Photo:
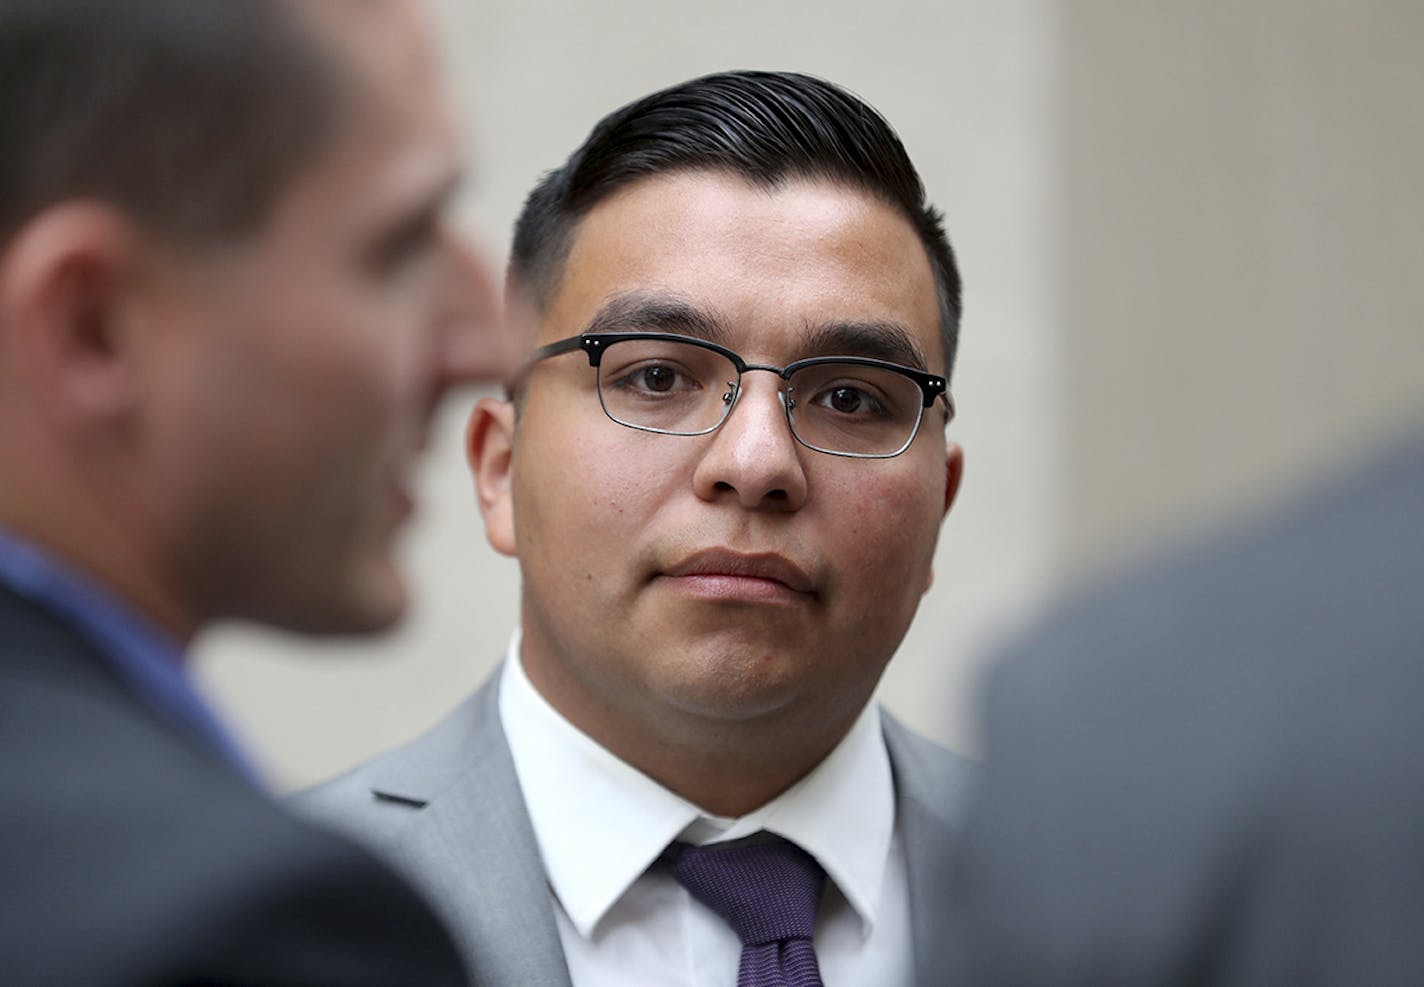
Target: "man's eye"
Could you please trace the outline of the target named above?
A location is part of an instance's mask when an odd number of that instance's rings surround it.
[[[677,372],[671,368],[664,366],[650,366],[640,371],[639,375],[642,386],[651,391],[658,392],[665,392],[671,390],[677,382]]]
[[[851,416],[871,416],[885,413],[884,406],[865,390],[858,387],[847,385],[839,385],[828,388],[817,398],[816,403],[836,413]]]
[[[866,400],[862,393],[852,388],[843,387],[832,390],[827,401],[834,410],[844,413],[853,413],[859,411]]]
[[[386,272],[395,271],[430,256],[438,240],[437,228],[433,220],[421,219],[392,231],[374,244],[368,255],[371,267],[375,270]]]
[[[607,380],[617,389],[644,395],[660,395],[692,391],[699,387],[696,377],[679,367],[664,363],[648,363],[613,373]]]

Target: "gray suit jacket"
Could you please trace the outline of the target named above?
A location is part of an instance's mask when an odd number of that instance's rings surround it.
[[[1384,987],[1424,984],[1424,432],[1392,457],[1276,517],[1161,565],[1053,621],[1002,668],[989,690],[986,766],[946,887],[952,896],[943,970],[960,983],[1013,987],[1147,987],[1173,985]]]
[[[474,983],[483,987],[571,987],[544,870],[499,717],[497,674],[426,735],[296,798],[296,810],[369,846],[425,892],[459,943]],[[972,771],[965,761],[909,731],[886,714],[884,729],[897,791],[897,818],[909,862],[910,895],[917,966],[921,971],[941,923],[928,904],[934,900],[934,868],[924,865],[927,857],[938,854],[958,825],[958,811]]]

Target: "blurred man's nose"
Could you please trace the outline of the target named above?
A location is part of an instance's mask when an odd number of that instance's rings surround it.
[[[452,232],[447,236],[450,259],[447,292],[450,299],[444,318],[445,327],[443,356],[447,375],[452,385],[467,383],[496,383],[507,379],[513,369],[515,350],[510,334],[503,319],[492,266],[482,251],[462,235]]]

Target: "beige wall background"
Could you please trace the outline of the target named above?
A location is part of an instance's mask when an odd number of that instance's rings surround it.
[[[1424,414],[1424,350],[1417,318],[1424,300],[1423,175],[1424,4],[1266,0],[1236,4],[1022,0],[885,1],[874,7],[834,0],[684,5],[631,0],[599,5],[562,0],[491,4],[444,0],[438,5],[477,170],[462,213],[493,255],[502,257],[519,203],[541,173],[560,162],[603,113],[650,90],[704,72],[736,67],[789,68],[826,76],[861,94],[895,123],[946,218],[966,279],[967,314],[954,386],[961,412],[951,431],[967,450],[967,480],[938,547],[935,584],[881,687],[883,701],[912,725],[958,748],[974,750],[973,685],[995,643],[1051,598],[1122,563],[1293,491],[1363,455]],[[199,644],[199,674],[280,787],[311,783],[421,732],[476,686],[498,662],[518,613],[518,567],[486,547],[461,452],[462,423],[476,395],[467,394],[445,409],[422,481],[422,512],[404,547],[420,603],[400,630],[375,641],[305,641],[245,628],[221,629]]]

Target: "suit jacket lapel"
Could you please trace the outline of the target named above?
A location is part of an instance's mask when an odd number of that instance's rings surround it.
[[[519,984],[529,987],[571,987],[542,862],[499,717],[497,674],[433,732],[381,766],[370,787],[377,798],[425,804],[413,813],[393,851],[430,886],[432,899],[461,945],[475,985]]]

